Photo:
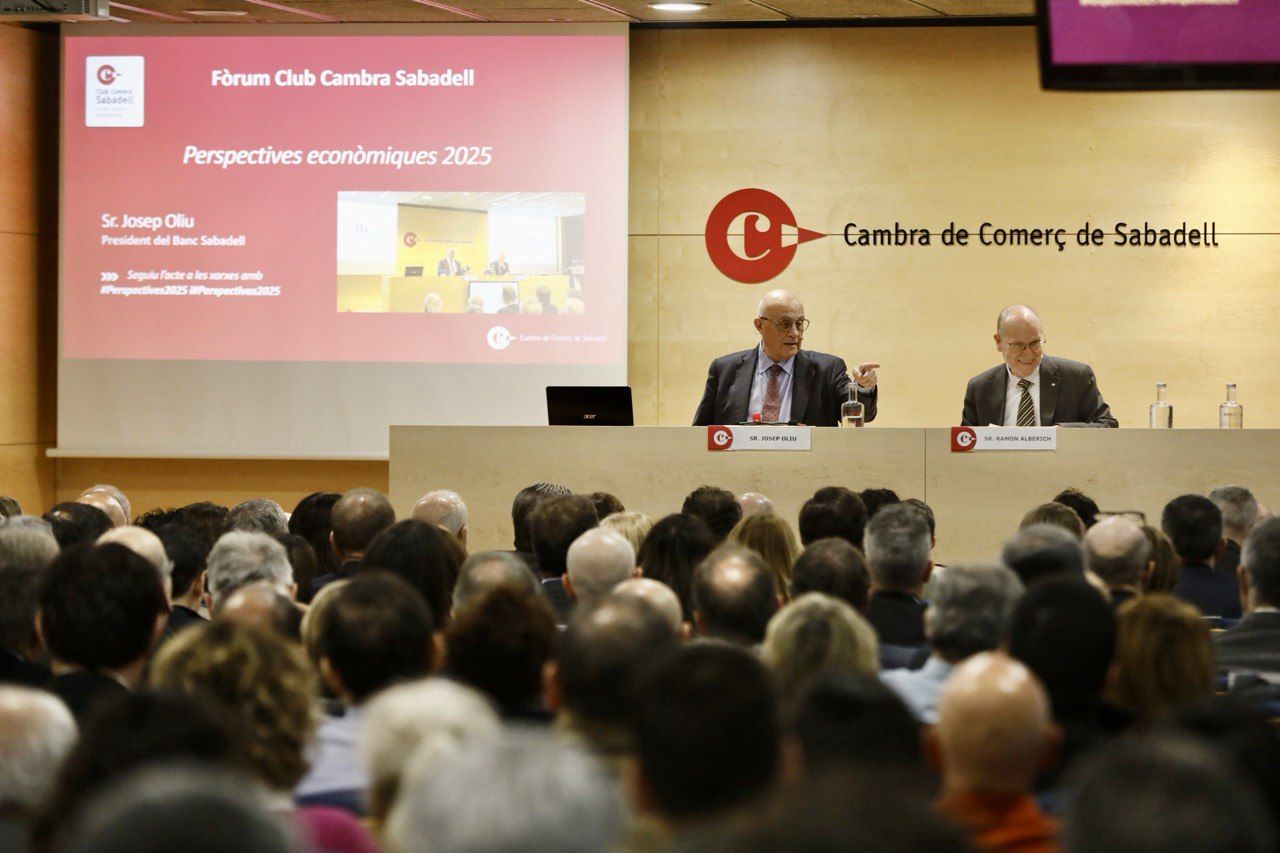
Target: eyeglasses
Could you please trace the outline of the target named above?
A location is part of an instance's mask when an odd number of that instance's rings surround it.
[[[777,328],[779,332],[785,333],[790,332],[793,328],[797,331],[802,333],[809,327],[811,322],[806,318],[793,319],[788,316],[776,321],[760,315],[759,319],[764,320],[772,324]]]
[[[1019,355],[1026,351],[1029,351],[1035,354],[1041,353],[1046,342],[1043,338],[1024,344],[1008,342],[1004,343],[1005,348],[1014,355]]]

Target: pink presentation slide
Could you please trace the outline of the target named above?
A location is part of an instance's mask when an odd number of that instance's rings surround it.
[[[61,240],[61,346],[66,359],[114,359],[606,364],[625,360],[627,48],[625,35],[429,36],[101,36],[64,38]]]

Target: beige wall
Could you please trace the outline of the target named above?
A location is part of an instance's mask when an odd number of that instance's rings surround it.
[[[1158,379],[1169,382],[1178,426],[1211,426],[1225,381],[1239,382],[1249,427],[1280,427],[1280,338],[1272,332],[1280,307],[1276,260],[1280,243],[1280,93],[1050,94],[1039,91],[1031,28],[897,28],[635,31],[631,40],[629,370],[639,424],[680,425],[691,419],[711,357],[751,345],[755,301],[771,285],[800,293],[814,322],[806,346],[884,365],[880,421],[884,426],[940,426],[957,421],[966,378],[997,362],[989,340],[996,310],[1010,301],[1030,301],[1043,313],[1051,352],[1093,362],[1103,391],[1124,426],[1141,425]],[[770,285],[740,286],[718,275],[707,259],[701,233],[709,210],[727,191],[762,186],[786,198],[803,226],[835,233],[848,221],[946,226],[946,222],[1073,225],[1081,221],[1217,219],[1220,232],[1271,232],[1223,237],[1215,252],[993,250],[849,249],[837,236],[802,247],[791,267]],[[0,366],[0,460],[25,494],[45,499],[52,471],[38,454],[52,439],[52,370],[34,368],[37,347],[53,353],[52,263],[45,259],[35,274],[36,221],[26,196],[0,206],[0,287],[7,309],[1,320],[19,355]],[[313,463],[176,460],[159,466],[111,459],[60,463],[56,490],[65,498],[93,480],[117,480],[162,504],[179,503],[205,485],[226,500],[265,492],[287,504],[310,476],[321,489],[356,481],[386,487],[384,464],[324,468]],[[30,63],[43,36],[0,26],[0,60],[6,80],[27,80],[4,89],[0,118],[17,115],[28,136],[0,149],[0,168],[28,197],[34,192],[25,151],[32,150]],[[46,129],[36,147],[53,152],[57,136]]]

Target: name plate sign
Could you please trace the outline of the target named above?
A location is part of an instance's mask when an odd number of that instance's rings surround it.
[[[712,425],[707,428],[707,450],[712,451],[755,451],[772,450],[795,451],[811,451],[812,427],[796,426],[742,426]]]
[[[951,428],[951,452],[964,452],[998,450],[1003,451],[1056,451],[1057,427],[1015,427],[995,426],[979,427],[957,426]]]

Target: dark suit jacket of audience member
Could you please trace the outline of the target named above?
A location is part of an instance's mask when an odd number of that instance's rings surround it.
[[[812,426],[838,426],[842,404],[847,400],[851,382],[845,362],[837,356],[801,349],[794,358],[792,370],[790,420]],[[748,410],[759,350],[759,346],[717,358],[711,363],[703,397],[695,414],[693,426],[747,422],[751,414]],[[870,390],[859,389],[859,398],[865,405],[864,421],[871,422],[877,414],[878,387]]]
[[[876,591],[871,597],[866,615],[867,619],[876,631],[881,644],[918,647],[925,645],[927,640],[924,630],[924,614],[927,603],[909,594],[890,591]]]
[[[0,648],[0,684],[17,685],[38,688],[46,686],[51,677],[51,673],[47,668],[35,663],[28,661],[19,655],[5,648]]]
[[[313,597],[322,588],[329,583],[341,579],[349,579],[358,571],[360,564],[359,560],[344,562],[336,573],[331,573],[315,578],[312,583],[312,591]]]
[[[541,582],[541,590],[557,614],[557,625],[562,626],[567,624],[573,603],[564,588],[562,578],[543,578]]]
[[[1242,611],[1238,579],[1235,573],[1219,573],[1206,563],[1184,562],[1180,569],[1179,580],[1173,591],[1176,596],[1198,607],[1204,615],[1232,619],[1240,618]]]
[[[167,621],[161,638],[166,640],[181,630],[190,626],[202,624],[207,620],[197,612],[181,605],[174,605]]]
[[[1039,369],[1040,424],[1085,427],[1118,427],[1118,423],[1100,394],[1092,368],[1083,363],[1067,359],[1044,356]],[[971,426],[1004,425],[1009,372],[1003,363],[970,379],[966,390],[961,424]]]
[[[1239,566],[1241,554],[1241,546],[1232,540],[1227,539],[1221,554],[1216,558],[1213,565],[1216,572],[1227,573],[1234,577]]]
[[[1214,635],[1219,671],[1280,674],[1280,611],[1264,611],[1247,613],[1236,626]]]
[[[90,671],[78,671],[55,676],[46,684],[46,689],[62,699],[74,716],[78,724],[83,724],[86,714],[98,703],[129,692],[125,686],[110,676]]]

